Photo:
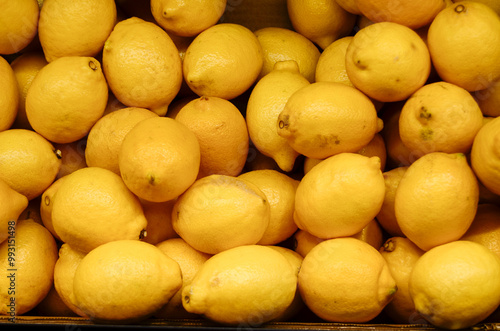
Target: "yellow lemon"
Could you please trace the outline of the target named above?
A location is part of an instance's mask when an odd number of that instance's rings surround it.
[[[407,238],[403,237],[391,237],[385,241],[384,245],[379,250],[382,256],[386,261],[392,276],[395,279],[398,290],[393,297],[384,310],[393,322],[399,324],[413,324],[422,320],[422,317],[416,312],[414,304],[409,291],[409,281],[411,273],[415,264],[425,252],[419,248]]]
[[[397,290],[396,283],[385,260],[377,250],[368,244],[358,239],[352,238],[336,238],[323,241],[317,245],[304,257],[298,277],[298,284],[301,296],[309,309],[322,319],[332,322],[341,322],[360,323],[367,322],[376,317],[391,300]]]
[[[203,265],[212,255],[201,252],[195,249],[180,238],[173,238],[157,243],[156,246],[164,253],[178,263],[182,274],[182,286],[174,295],[166,305],[154,314],[154,318],[172,318],[176,319],[183,318],[196,318],[198,315],[187,312],[183,306],[182,301],[182,291],[185,287],[189,286],[196,274]]]
[[[196,0],[180,1],[158,0],[151,0],[151,11],[157,23],[164,29],[177,35],[190,37],[195,36],[206,29],[216,24],[224,12],[226,6],[227,0]]]
[[[182,292],[182,302],[185,309],[189,312],[202,315],[211,320],[228,325],[239,325],[258,326],[275,318],[285,311],[292,302],[294,298],[297,286],[297,277],[294,269],[286,257],[281,253],[267,246],[255,245],[246,245],[232,248],[214,255],[203,264],[193,279],[190,285],[185,287]]]
[[[361,15],[361,11],[359,9],[357,5],[357,0],[336,0],[337,3],[343,8],[347,11],[353,14],[357,15]]]
[[[500,116],[500,82],[496,82],[486,89],[474,92],[473,95],[481,110],[484,116],[496,117]]]
[[[55,240],[47,229],[31,219],[19,221],[14,230],[10,230],[10,237],[0,245],[0,264],[1,268],[0,289],[0,315],[8,315],[13,317],[27,313],[38,305],[45,297],[51,289],[53,282],[53,272],[57,257],[57,246]]]
[[[17,83],[16,77],[12,67],[6,59],[0,56],[0,73],[3,78],[1,84],[3,93],[0,99],[0,132],[9,129],[12,125],[17,117],[19,104],[20,104],[19,96],[19,89]]]
[[[293,216],[295,201],[295,194],[299,181],[294,179],[287,175],[275,170],[255,170],[246,172],[237,177],[248,181],[254,184],[266,195],[270,208],[270,217],[268,226],[262,237],[257,243],[261,245],[274,245],[284,241],[292,236],[298,228],[294,221]]]
[[[36,37],[38,28],[39,12],[38,2],[34,0],[18,0],[20,1],[8,2],[3,3],[0,8],[0,54],[14,54],[26,48]]]
[[[409,1],[401,2],[395,5],[388,0],[377,0],[373,1],[363,0],[355,0],[359,12],[373,22],[382,22],[386,21],[398,23],[413,29],[417,29],[431,23],[434,18],[446,5],[443,0],[431,0],[420,3]]]
[[[145,108],[130,107],[126,107],[117,110],[105,115],[98,120],[90,130],[86,141],[85,154],[85,161],[88,166],[96,166],[104,168],[120,174],[119,163],[119,153],[121,145],[125,136],[136,124],[145,119],[159,116],[155,113]]]
[[[468,328],[482,321],[500,305],[500,259],[492,252],[481,244],[460,240],[444,244],[433,248],[422,255],[414,265],[409,279],[409,290],[416,309],[422,316],[432,324],[440,328],[451,329],[457,329]]]
[[[238,246],[255,244],[261,240],[269,224],[270,216],[270,204],[267,197],[255,184],[237,177],[222,175],[210,175],[197,180],[177,199],[172,212],[172,221],[174,230],[189,244],[194,248],[205,253],[214,254]]]
[[[500,117],[496,117],[484,125],[479,131],[474,139],[470,156],[472,169],[483,185],[489,190],[495,194],[500,195],[500,152],[498,148],[500,139],[499,129],[500,125]]]
[[[125,136],[121,145],[118,158],[120,174],[128,188],[140,198],[154,202],[161,202],[171,200],[177,197],[182,193],[196,180],[200,165],[200,147],[196,135],[184,125],[174,119],[166,117],[154,117],[144,120],[135,125]]]
[[[459,240],[466,240],[476,242],[482,244],[492,251],[500,257],[500,208],[498,205],[486,203],[487,204],[479,204],[475,217],[471,225],[465,234]]]
[[[165,240],[179,237],[177,233],[173,230],[172,219],[172,211],[175,203],[175,199],[163,202],[152,202],[142,199],[140,199],[144,214],[147,220],[146,233],[146,237],[142,240],[155,245]]]
[[[334,41],[349,34],[354,27],[357,16],[347,11],[334,0],[313,0],[287,0],[287,7],[289,16],[295,31],[303,35],[318,45],[323,50]]]
[[[326,159],[314,167],[301,179],[296,192],[294,218],[299,228],[305,230],[313,235],[324,239],[336,237],[351,236],[359,232],[374,219],[381,207],[384,199],[385,185],[378,157],[368,157],[353,153],[342,153]]]
[[[0,179],[0,200],[3,207],[0,213],[0,244],[8,238],[10,233],[15,229],[16,222],[23,211],[28,205],[28,199],[23,195],[12,189],[4,180]]]
[[[261,153],[273,159],[283,171],[289,172],[293,169],[295,161],[299,154],[290,146],[285,138],[280,136],[276,129],[276,124],[279,115],[284,108],[287,101],[294,92],[303,87],[309,85],[308,81],[304,76],[300,74],[300,70],[296,62],[292,60],[280,61],[276,63],[273,70],[256,83],[249,97],[245,115],[249,136],[252,142]]]
[[[397,167],[384,172],[383,173],[385,184],[385,197],[381,208],[379,212],[376,216],[377,221],[388,234],[392,236],[398,236],[405,237],[397,221],[395,210],[395,197],[397,189],[401,180],[408,168],[407,166],[400,166],[402,167]]]
[[[498,14],[500,15],[500,4],[498,1],[494,0],[471,0],[473,1],[482,3],[487,5],[491,8]],[[453,3],[463,1],[465,0],[453,0]]]
[[[459,86],[469,91],[474,91],[486,89],[500,77],[500,65],[496,59],[500,57],[500,18],[495,11],[483,3],[471,1],[460,1],[442,10],[431,23],[428,32],[427,41],[433,65],[441,79],[448,82]]]
[[[420,248],[426,251],[433,247],[459,239],[467,230],[473,221],[478,206],[479,190],[477,180],[464,154],[458,153],[451,154],[439,152],[433,152],[423,156],[410,165],[399,182],[395,195],[394,205],[397,222],[403,233]]]
[[[12,129],[0,132],[0,178],[4,180],[11,188],[24,195],[30,200],[35,198],[42,194],[44,190],[48,188],[55,179],[61,166],[60,151],[56,150],[52,144],[39,134],[30,130],[22,129]]]
[[[106,40],[111,32],[116,22],[117,12],[115,2],[111,0],[72,1],[70,2],[58,0],[45,0],[40,11],[40,17],[38,25],[38,34],[43,51],[48,62],[51,62],[58,58],[66,56],[96,56],[102,49]]]
[[[377,116],[377,112],[371,100],[356,88],[339,83],[329,82],[315,82],[299,89],[290,96],[283,109],[278,116],[277,125],[278,134],[286,139],[292,148],[299,153],[312,158],[322,159],[343,152],[356,152],[370,142],[383,125]]]
[[[315,81],[319,82],[328,81],[342,83],[353,86],[352,82],[350,81],[346,70],[345,59],[347,48],[354,36],[346,36],[336,40],[323,50],[317,62],[315,73]]]
[[[103,70],[110,88],[113,93],[120,102],[130,107],[147,108],[161,116],[166,114],[168,106],[179,92],[182,82],[182,65],[179,53],[173,41],[163,29],[154,23],[145,21],[137,17],[132,17],[116,24],[105,43],[102,56]]]
[[[210,27],[197,35],[188,47],[185,54],[183,64],[183,76],[188,86],[199,96],[213,96],[225,99],[232,99],[238,97],[251,87],[261,72],[264,60],[262,48],[257,38],[251,30],[239,24],[227,23],[221,23]]]
[[[430,152],[463,153],[469,153],[474,139],[483,124],[483,115],[477,103],[469,92],[459,86],[445,82],[428,83],[411,95],[402,108],[399,119],[399,127],[400,137],[404,145],[408,147],[413,154],[419,156]]]
[[[96,122],[103,114],[107,103],[108,93],[108,87],[99,61],[91,57],[69,56],[71,57],[62,57],[49,63],[40,70],[31,83],[26,96],[26,114],[29,122],[34,130],[50,141],[57,143],[69,143],[85,137]]]
[[[63,177],[77,170],[88,166],[85,159],[85,152],[87,141],[87,135],[83,138],[69,143],[54,143],[54,147],[61,152],[61,167],[56,177],[58,179]]]
[[[236,176],[241,173],[245,164],[247,158],[249,146],[249,136],[244,116],[234,104],[228,100],[216,97],[206,97],[202,96],[189,102],[178,111],[175,120],[183,124],[196,135],[200,146],[200,162],[198,178],[208,175],[215,174],[220,174],[232,176]]]
[[[110,323],[132,323],[145,319],[164,306],[173,296],[182,285],[182,276],[179,264],[165,254],[158,248],[151,244],[136,240],[119,240],[104,244],[94,249],[83,258],[76,269],[73,281],[73,294],[76,305],[94,321],[102,321]]]
[[[35,307],[34,311],[41,316],[66,317],[74,317],[79,316],[65,304],[57,292],[54,287],[51,287],[50,291],[42,301]]]
[[[429,51],[425,43],[415,31],[403,25],[391,22],[382,22],[372,24],[358,31],[354,36],[346,51],[346,70],[348,77],[355,87],[359,89],[373,99],[383,102],[392,102],[404,100],[426,83],[430,73],[431,63]]]
[[[87,317],[85,313],[75,305],[73,290],[74,276],[77,268],[86,253],[73,249],[69,244],[63,243],[59,249],[59,255],[54,267],[54,287],[61,299],[65,304],[68,307],[76,314],[83,317]]]
[[[106,169],[95,167],[88,167],[76,171],[66,177],[57,190],[52,207],[52,223],[55,231],[63,242],[67,243],[75,249],[87,252],[106,242],[124,239],[131,239],[140,240],[147,223],[139,199],[128,190],[120,176]]]
[[[299,33],[289,29],[274,27],[266,27],[258,30],[254,32],[258,39],[262,47],[264,58],[264,63],[260,74],[259,79],[271,72],[277,62],[291,60],[295,61],[299,68],[300,74],[306,78],[310,83],[314,82],[316,66],[318,60],[320,56],[320,52],[314,43]]]
[[[41,194],[41,200],[39,206],[40,213],[40,217],[42,221],[42,223],[51,233],[57,241],[61,241],[61,239],[57,233],[55,232],[52,220],[52,216],[53,204],[55,196],[60,186],[65,178],[64,177],[56,180]]]

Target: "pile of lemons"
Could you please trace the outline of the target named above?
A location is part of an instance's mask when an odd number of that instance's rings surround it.
[[[387,321],[398,324],[428,324],[447,329],[459,329],[494,320],[500,301],[500,9],[499,1],[421,1],[357,0],[302,1],[158,0],[15,0],[0,5],[0,314],[11,320],[22,315],[73,316],[99,323],[142,323],[149,319],[204,319],[223,325],[250,327],[285,321],[303,321],[311,312],[317,321],[356,323]]]

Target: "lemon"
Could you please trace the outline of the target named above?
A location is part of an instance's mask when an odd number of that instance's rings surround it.
[[[483,203],[478,205],[478,208],[474,219],[471,225],[465,234],[459,240],[466,240],[476,242],[484,245],[500,257],[500,225],[498,221],[500,214],[500,207],[497,205],[489,203]]]
[[[287,0],[287,4],[288,14],[295,30],[309,39],[319,46],[323,50],[334,41],[347,35],[352,31],[356,22],[356,15],[347,11],[335,1],[315,0]]]
[[[249,136],[252,142],[259,151],[266,156],[271,157],[283,171],[289,172],[293,169],[295,161],[299,154],[290,146],[285,138],[280,136],[276,129],[276,124],[279,115],[284,108],[286,103],[292,94],[302,87],[309,85],[308,80],[301,74],[297,63],[292,60],[280,61],[276,63],[272,71],[258,81],[253,88],[249,97],[246,109],[246,120]]]
[[[401,179],[397,188],[395,195],[394,205],[397,222],[404,235],[422,249],[426,251],[433,247],[459,239],[467,231],[473,220],[478,206],[479,190],[477,180],[471,168],[468,164],[465,155],[460,153],[451,154],[439,152],[433,152],[423,156],[410,165]]]
[[[409,290],[417,311],[432,324],[440,328],[449,329],[458,329],[467,328],[482,321],[500,305],[500,259],[488,249],[480,244],[468,241],[459,240],[437,246],[422,255],[415,264],[411,273],[409,283]]]
[[[42,68],[33,80],[26,96],[26,114],[29,122],[35,131],[54,143],[69,143],[85,137],[96,122],[103,114],[107,103],[108,93],[108,87],[99,61],[91,57],[70,56],[58,58]]]
[[[311,84],[315,79],[315,75],[316,65],[320,56],[320,52],[314,43],[299,33],[289,29],[274,27],[265,27],[254,32],[258,39],[262,47],[264,58],[264,63],[260,74],[258,78],[259,79],[271,72],[277,62],[292,60],[296,62],[299,68],[300,74],[306,78]]]
[[[342,83],[353,87],[353,85],[347,74],[345,63],[345,59],[347,48],[354,36],[346,36],[336,40],[323,50],[317,62],[315,73],[315,81],[317,82],[328,81]]]
[[[55,179],[61,166],[60,151],[56,150],[52,144],[39,134],[30,130],[22,129],[12,129],[0,132],[0,178],[4,180],[10,187],[28,198],[28,200],[32,200],[42,194],[44,190],[48,188]]]
[[[305,230],[313,235],[324,239],[337,237],[352,236],[360,231],[374,219],[381,207],[384,199],[385,187],[384,178],[380,169],[380,159],[376,157],[368,157],[353,153],[342,153],[326,159],[310,170],[301,180],[297,188],[295,199],[294,219],[299,228]]]
[[[249,137],[244,116],[236,106],[228,100],[216,97],[206,97],[204,96],[193,100],[181,108],[175,117],[175,120],[183,124],[192,132],[196,135],[200,146],[200,162],[198,178],[208,175],[217,174],[236,176],[240,174],[243,169],[247,158],[249,146]]]
[[[121,177],[129,189],[140,198],[154,202],[163,202],[176,198],[188,188],[196,180],[200,165],[200,146],[196,135],[180,122],[168,117],[160,117],[156,116],[139,122],[127,133],[123,139],[118,156],[118,161]]]
[[[0,267],[1,265],[0,292],[0,314],[14,316],[25,314],[34,308],[41,302],[51,289],[53,282],[53,271],[57,258],[57,246],[55,240],[46,228],[30,219],[26,219],[18,222],[14,230],[10,230],[10,234],[13,238],[5,240],[0,246]],[[12,255],[15,250],[15,261],[12,260]]]
[[[151,11],[157,23],[165,30],[180,36],[189,37],[195,36],[211,26],[215,25],[223,14],[226,7],[227,0],[196,0],[180,1],[158,0],[151,0]]]
[[[112,0],[70,1],[72,2],[57,0],[45,0],[40,11],[40,17],[38,25],[38,34],[43,51],[48,62],[51,62],[58,58],[66,56],[95,56],[102,50],[105,41],[111,32],[116,22],[117,14],[116,3]]]
[[[198,251],[188,244],[181,238],[173,238],[157,243],[156,245],[162,252],[178,263],[182,274],[182,286],[174,295],[166,305],[154,314],[154,318],[196,318],[197,314],[188,313],[183,306],[182,301],[182,290],[189,285],[196,274],[203,265],[212,255]]]
[[[165,305],[182,285],[182,276],[180,268],[177,262],[170,258],[158,248],[151,244],[136,240],[119,240],[101,245],[90,252],[81,260],[75,272],[73,283],[73,294],[76,305],[94,321],[101,321],[111,323],[128,323],[137,322],[148,317]]]
[[[367,322],[379,315],[385,306],[390,302],[397,290],[396,283],[391,274],[387,263],[378,251],[367,243],[355,238],[336,238],[323,241],[314,247],[304,258],[298,276],[298,284],[301,296],[309,309],[322,319],[332,322],[362,323]]]
[[[23,195],[12,189],[4,180],[0,179],[0,200],[3,207],[0,213],[0,244],[8,238],[10,230],[13,230],[20,215],[23,211],[28,205],[28,199]]]
[[[4,57],[0,57],[0,73],[4,79],[2,79],[2,90],[5,91],[2,95],[0,99],[0,110],[1,108],[0,116],[0,132],[6,130],[10,128],[14,122],[17,116],[18,112],[18,108],[20,103],[18,95],[19,91],[15,74],[11,66]]]
[[[265,195],[270,206],[270,217],[268,226],[262,237],[257,243],[261,245],[275,245],[287,239],[293,235],[298,228],[294,221],[293,216],[295,201],[295,194],[299,181],[294,179],[289,176],[278,171],[270,170],[259,170],[249,171],[237,176],[240,178],[248,181],[256,185]]]
[[[145,108],[130,107],[126,107],[104,115],[98,120],[91,129],[86,140],[85,155],[85,161],[88,166],[96,166],[104,168],[120,174],[119,163],[118,159],[121,145],[125,136],[136,124],[145,119],[158,116],[157,114]]]
[[[392,275],[396,282],[398,289],[393,298],[387,305],[384,310],[394,323],[403,324],[412,324],[423,319],[417,312],[409,291],[409,281],[411,273],[415,264],[425,252],[419,248],[407,238],[403,237],[391,237],[385,241],[384,245],[379,250],[382,256],[386,261]]]
[[[183,76],[188,86],[199,96],[213,96],[225,99],[232,99],[244,93],[255,82],[261,71],[263,64],[263,53],[262,48],[256,36],[247,28],[239,24],[227,23],[221,23],[210,27],[197,35],[188,47],[184,56],[183,67]]]
[[[87,136],[83,138],[70,143],[54,143],[54,147],[61,152],[61,167],[56,177],[58,179],[63,177],[77,170],[88,166],[85,159],[85,152],[87,141]]]
[[[52,221],[52,216],[53,204],[55,196],[60,186],[65,178],[64,177],[55,180],[41,195],[41,200],[39,206],[40,216],[42,223],[51,233],[57,241],[61,241],[61,239],[54,229]]]
[[[228,325],[245,325],[254,326],[263,324],[277,317],[287,309],[294,299],[297,285],[297,279],[296,272],[286,257],[281,253],[267,246],[255,245],[245,245],[226,250],[211,257],[202,265],[189,286],[185,287],[182,292],[182,302],[185,309],[189,312],[202,315],[211,320]]]
[[[500,57],[500,47],[498,41],[500,37],[500,18],[496,12],[485,4],[473,1],[459,1],[441,11],[434,19],[429,27],[427,41],[433,65],[440,78],[445,81],[459,86],[469,91],[483,90],[491,86],[500,76],[500,65],[495,59]]]
[[[173,230],[172,219],[172,211],[176,200],[174,199],[163,202],[153,202],[142,199],[140,199],[144,214],[147,220],[146,233],[146,237],[142,240],[155,245],[165,240],[179,237],[177,233]]]
[[[394,204],[395,204],[395,197],[397,189],[401,180],[408,168],[407,166],[400,166],[402,167],[397,167],[384,172],[383,173],[385,184],[385,197],[381,208],[379,212],[376,216],[377,221],[388,234],[392,236],[398,236],[405,237],[397,221]]]
[[[9,2],[4,2],[0,8],[0,54],[14,54],[26,48],[36,37],[38,28],[39,12],[38,2],[34,0],[19,0],[21,1]]]
[[[266,196],[257,185],[237,177],[222,175],[209,175],[197,180],[182,194],[178,197],[172,212],[172,225],[177,234],[195,249],[210,254],[215,254],[230,248],[238,246],[255,244],[261,240],[269,224],[270,216],[270,204]]]
[[[129,107],[147,108],[161,116],[166,114],[168,106],[179,92],[182,82],[182,65],[179,53],[173,41],[163,29],[154,23],[145,21],[137,17],[132,17],[116,24],[105,43],[102,58],[103,68],[109,87],[119,101]]]
[[[372,101],[356,88],[341,83],[327,82],[315,82],[296,90],[289,98],[278,117],[277,124],[278,134],[286,139],[292,148],[300,154],[313,158],[322,159],[343,152],[356,152],[370,142],[383,125],[377,116],[377,112]]]
[[[57,292],[54,287],[51,287],[50,291],[42,301],[35,307],[34,311],[41,316],[66,317],[77,317],[78,315],[71,310],[62,300]]]
[[[372,24],[358,31],[354,36],[347,48],[345,65],[347,74],[354,86],[373,99],[383,102],[393,102],[406,99],[419,88],[425,84],[430,74],[431,64],[429,51],[425,43],[415,31],[403,25],[391,22],[382,22]]]
[[[61,299],[65,304],[68,307],[76,314],[83,317],[87,317],[85,313],[75,305],[73,290],[74,277],[76,269],[86,254],[80,251],[73,249],[70,245],[63,243],[59,249],[59,255],[54,267],[54,287]]]
[[[95,167],[88,167],[76,171],[66,177],[57,190],[52,207],[52,223],[55,231],[63,242],[67,243],[75,249],[87,252],[106,242],[123,239],[132,239],[139,240],[143,235],[147,222],[138,198],[129,191],[120,176],[106,169]]]

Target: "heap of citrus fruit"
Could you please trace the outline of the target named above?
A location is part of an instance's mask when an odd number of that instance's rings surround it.
[[[15,0],[0,5],[0,322],[12,321],[25,315],[71,316],[107,324],[147,323],[147,319],[206,319],[213,323],[248,328],[272,323],[308,321],[354,323],[428,324],[445,329],[467,328],[494,319],[500,303],[500,9],[496,0],[427,0],[423,2],[379,0],[265,0],[261,1],[191,0]]]

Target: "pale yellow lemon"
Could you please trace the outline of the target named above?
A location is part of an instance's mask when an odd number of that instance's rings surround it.
[[[385,260],[377,250],[368,244],[358,239],[352,238],[336,238],[323,241],[317,245],[304,257],[298,277],[298,284],[301,296],[308,308],[323,320],[334,322],[365,323],[379,315],[385,306],[390,302],[397,290],[396,282],[392,276]]]
[[[282,61],[292,60],[296,62],[299,68],[299,72],[311,83],[315,81],[315,76],[316,66],[321,53],[315,44],[304,36],[299,33],[289,29],[274,27],[266,27],[258,30],[254,32],[258,39],[262,47],[264,58],[264,63],[260,74],[259,79],[272,71],[277,62]]]
[[[38,2],[34,0],[20,0],[18,1],[1,3],[0,11],[0,54],[14,54],[26,48],[36,37],[38,28],[39,12]]]
[[[223,14],[226,7],[227,0],[190,0],[186,1],[156,0],[151,0],[151,11],[157,23],[167,31],[182,36],[190,37],[195,36],[209,27],[215,25]]]
[[[483,3],[472,1],[460,1],[442,10],[431,23],[428,31],[427,42],[434,67],[442,80],[455,84],[469,91],[484,90],[493,84],[500,76],[500,65],[496,59],[500,57],[500,18],[495,11]]]
[[[385,190],[384,178],[380,166],[380,159],[376,157],[368,157],[354,153],[340,153],[324,160],[311,169],[301,180],[296,190],[294,218],[299,228],[305,230],[313,235],[324,239],[338,237],[351,236],[359,232],[375,218],[383,203]]]
[[[382,129],[383,124],[377,116],[377,112],[372,101],[356,88],[341,83],[327,82],[315,82],[296,90],[289,98],[279,116],[276,124],[279,135],[287,140],[291,147],[299,153],[308,157],[322,159],[343,152],[356,152],[370,142],[376,133]]]
[[[30,130],[22,129],[12,129],[0,132],[0,178],[4,180],[11,188],[24,195],[30,200],[35,198],[42,194],[45,189],[55,180],[61,166],[61,160],[60,151],[56,150],[52,144],[41,135]]]
[[[295,201],[295,194],[299,181],[294,179],[287,175],[275,170],[256,170],[245,172],[237,177],[248,181],[254,184],[266,195],[270,208],[270,216],[269,223],[262,237],[257,243],[261,245],[274,245],[284,241],[292,236],[297,230],[297,226],[294,221],[293,217]]]
[[[395,195],[394,205],[397,222],[403,233],[420,248],[427,251],[433,247],[457,240],[465,233],[473,221],[477,208],[479,196],[479,190],[476,176],[467,162],[466,156],[461,153],[453,153],[433,152],[423,156],[410,165],[399,182]]]
[[[435,151],[450,153],[455,153],[459,152],[466,153],[470,151],[473,141],[477,133],[483,125],[483,115],[479,106],[470,93],[466,90],[456,85],[442,81],[427,84],[419,89],[409,97],[402,108],[399,119],[399,129],[400,137],[404,145],[408,147],[413,154],[419,156]]]
[[[118,240],[101,245],[90,252],[82,259],[76,269],[73,281],[73,294],[76,305],[94,321],[104,321],[110,323],[129,323],[136,322],[146,319],[165,305],[173,296],[182,285],[182,274],[178,263],[164,253],[154,245],[136,240]]]
[[[40,18],[38,24],[38,34],[43,51],[48,62],[64,56],[96,56],[102,49],[106,40],[111,32],[116,22],[117,12],[115,2],[112,0],[70,1],[72,2],[57,0],[45,0],[40,11]]]
[[[154,314],[154,318],[169,318],[173,319],[186,318],[197,318],[199,315],[187,312],[183,306],[182,301],[182,290],[190,284],[198,271],[202,266],[212,255],[198,251],[188,244],[181,238],[171,238],[157,243],[156,246],[165,254],[178,263],[182,274],[182,285],[166,305]]]
[[[52,225],[62,241],[83,252],[88,252],[106,242],[123,239],[138,240],[143,237],[147,222],[138,198],[129,191],[120,176],[106,169],[95,167],[87,167],[76,171],[69,175],[65,176],[55,195],[52,208]]]
[[[429,51],[425,43],[415,31],[405,26],[391,22],[382,22],[372,24],[358,31],[354,36],[346,51],[346,69],[348,77],[355,87],[359,89],[373,99],[383,102],[392,102],[404,100],[426,83],[430,73],[431,63]]]
[[[273,159],[283,171],[292,171],[295,161],[299,154],[290,146],[285,138],[280,136],[276,129],[276,123],[279,115],[284,108],[286,103],[292,94],[302,87],[309,85],[309,81],[301,74],[297,63],[292,60],[280,61],[276,63],[272,71],[258,81],[253,88],[248,100],[245,117],[250,139],[257,149],[263,154]]]
[[[39,206],[40,217],[42,221],[42,223],[51,233],[57,241],[61,241],[61,239],[54,229],[52,221],[52,212],[54,203],[54,199],[57,192],[60,186],[65,178],[59,178],[54,181],[41,195]]]
[[[395,197],[397,189],[402,178],[408,168],[407,166],[401,166],[383,172],[385,184],[385,197],[381,208],[376,217],[377,220],[384,230],[391,236],[398,236],[405,237],[397,221],[394,204],[395,202]]]
[[[181,108],[175,116],[175,120],[185,125],[189,130],[195,134],[200,146],[200,161],[198,178],[208,175],[215,174],[220,174],[234,176],[239,175],[243,169],[248,155],[249,145],[249,137],[247,128],[245,118],[237,107],[233,103],[228,100],[216,97],[208,97],[202,96],[191,101]]]
[[[33,129],[50,141],[57,143],[70,143],[85,137],[96,122],[103,114],[107,103],[108,95],[108,86],[99,61],[92,57],[69,56],[59,58],[49,63],[40,70],[31,83],[26,96],[26,114],[29,122]]]
[[[255,184],[237,177],[222,175],[209,175],[197,180],[182,194],[178,197],[172,212],[172,225],[177,234],[195,249],[210,254],[214,254],[238,246],[255,244],[261,240],[269,224],[270,216],[270,204],[266,195]]]
[[[183,61],[183,76],[188,86],[199,96],[213,96],[228,99],[236,98],[245,92],[255,82],[261,71],[264,61],[262,47],[253,32],[240,24],[228,23],[221,23],[210,27],[196,36],[187,49]]]
[[[482,245],[474,242],[457,240],[435,247],[422,255],[413,266],[409,282],[409,291],[417,311],[434,326],[447,329],[463,329],[468,328],[482,321],[494,311],[500,304],[500,260],[498,256]]]
[[[379,250],[382,256],[386,261],[390,271],[396,282],[398,289],[393,298],[384,309],[385,312],[394,323],[403,324],[412,324],[423,319],[417,312],[409,291],[409,280],[413,267],[418,260],[425,252],[419,248],[407,238],[396,236],[386,240],[383,246]]]
[[[102,58],[103,68],[110,89],[120,102],[130,107],[147,108],[161,116],[166,114],[168,106],[179,92],[182,82],[182,63],[178,50],[169,35],[160,27],[154,23],[145,21],[137,17],[132,17],[116,24],[104,45]]]
[[[297,286],[297,276],[294,268],[283,254],[267,246],[255,245],[245,245],[232,248],[214,255],[204,263],[194,277],[190,285],[185,287],[182,292],[182,302],[185,309],[189,312],[202,315],[213,321],[228,325],[246,325],[259,326],[281,315],[293,301]]]
[[[10,128],[14,122],[17,116],[18,112],[18,108],[20,103],[18,95],[19,91],[15,74],[12,67],[6,59],[0,56],[0,73],[4,79],[2,79],[2,91],[4,91],[0,99],[0,116],[0,131],[6,130]]]
[[[25,314],[34,308],[41,302],[51,289],[53,282],[53,272],[57,257],[57,246],[55,240],[46,228],[32,220],[23,220],[18,222],[13,233],[14,241],[7,240],[0,244],[0,258],[1,274],[0,283],[1,287],[0,298],[0,314],[14,316]],[[8,256],[12,256],[14,250],[15,257],[14,261]]]
[[[466,240],[476,242],[482,244],[492,251],[500,257],[500,208],[498,205],[486,203],[487,204],[479,204],[475,217],[471,225],[465,234],[459,240]]]
[[[4,241],[11,235],[15,233],[15,226],[20,215],[23,211],[28,205],[28,201],[27,197],[19,193],[10,187],[4,180],[0,179],[0,200],[3,207],[0,214],[0,244]]]
[[[498,14],[500,15],[500,4],[498,1],[494,0],[471,0],[474,1],[479,2],[487,5],[491,8]],[[460,2],[465,0],[452,0],[452,3]]]
[[[347,85],[353,86],[352,82],[350,81],[346,71],[345,59],[347,47],[352,40],[353,36],[345,36],[334,41],[322,51],[317,63],[315,73],[315,81],[319,82],[324,81],[329,81],[343,83]]]
[[[139,197],[148,201],[159,202],[171,200],[177,197],[182,193],[196,180],[200,165],[200,145],[195,134],[180,122],[170,118],[157,116],[140,121],[125,135],[120,148],[118,158],[119,169],[122,179],[130,190]]]
[[[287,0],[288,15],[295,31],[303,35],[318,45],[322,50],[334,41],[349,34],[354,27],[357,16],[347,11],[334,0]]]
[[[500,122],[500,117],[496,117],[484,125],[479,131],[474,139],[470,156],[472,168],[478,178],[485,187],[492,192],[500,196],[500,152],[499,147],[500,136],[499,132]]]
[[[94,125],[91,129],[86,140],[85,157],[85,161],[88,166],[96,166],[104,168],[120,174],[119,163],[119,153],[121,145],[125,136],[136,124],[145,119],[159,116],[155,113],[145,108],[130,107],[126,107],[112,112],[101,117]]]

